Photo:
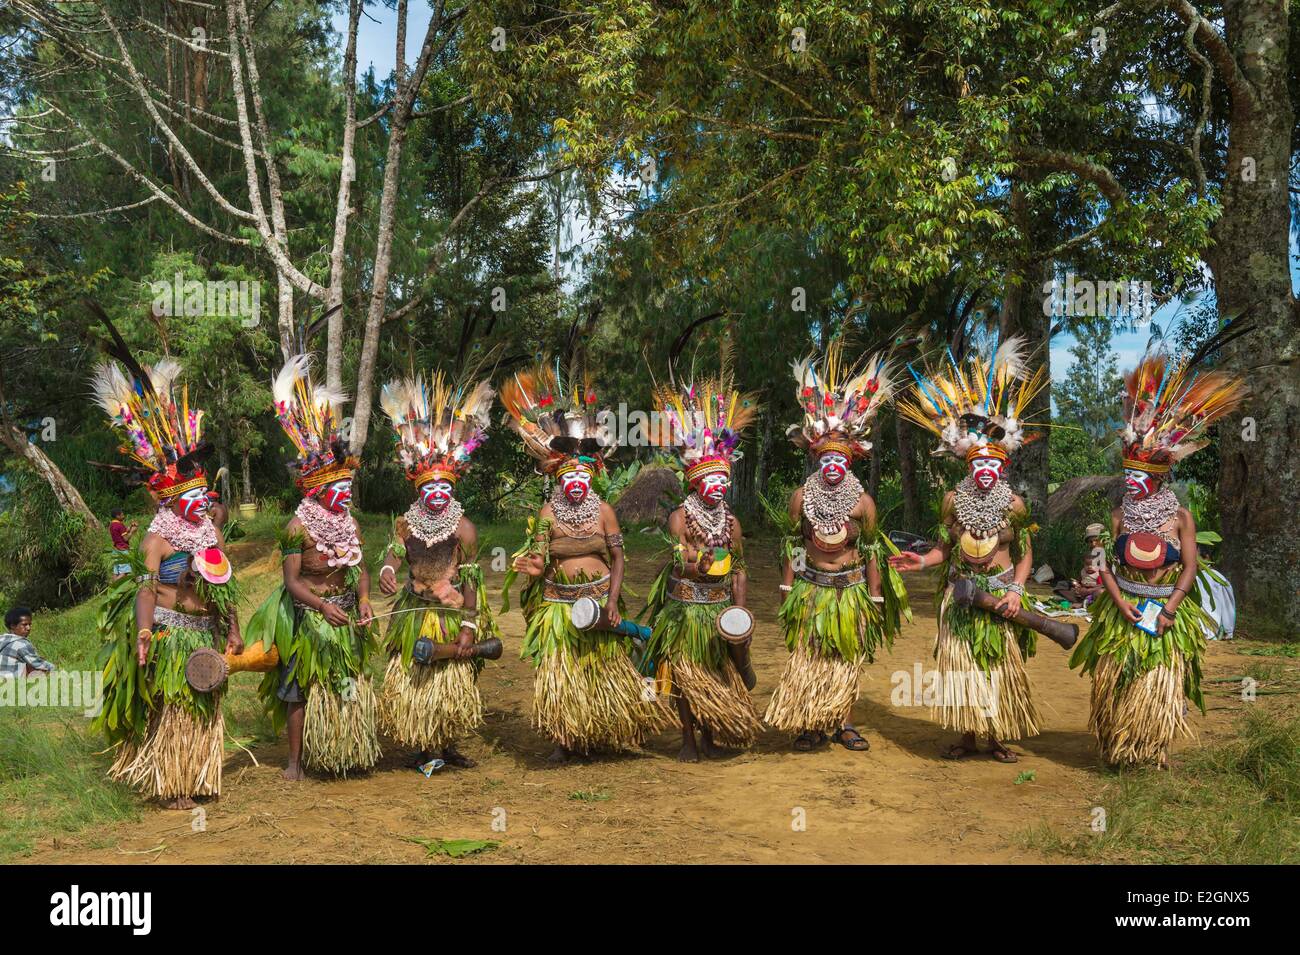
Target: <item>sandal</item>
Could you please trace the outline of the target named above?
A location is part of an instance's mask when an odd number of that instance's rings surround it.
[[[870,750],[870,743],[853,727],[841,727],[831,738],[848,750],[858,752]]]
[[[811,731],[805,731],[798,736],[794,741],[792,745],[794,750],[800,752],[810,752],[826,744],[827,742],[827,737],[825,733],[819,731],[815,734]]]
[[[977,750],[971,750],[959,743],[951,745],[949,748],[941,753],[942,758],[950,760],[960,760],[979,751]]]
[[[995,760],[1001,763],[1009,764],[1018,762],[1018,756],[1007,748],[999,744],[989,751],[989,755]]]

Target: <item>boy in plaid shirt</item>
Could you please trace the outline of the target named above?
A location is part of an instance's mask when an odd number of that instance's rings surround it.
[[[0,679],[8,677],[23,677],[32,672],[49,672],[54,670],[54,666],[40,656],[28,638],[32,628],[32,610],[19,606],[11,609],[6,613],[4,621],[7,632],[0,636]]]

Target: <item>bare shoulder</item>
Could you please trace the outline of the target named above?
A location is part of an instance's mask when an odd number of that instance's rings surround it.
[[[399,538],[404,538],[410,535],[410,527],[404,515],[396,519],[394,525],[394,534]]]
[[[684,508],[679,507],[673,510],[670,514],[667,521],[667,528],[670,533],[679,535],[684,532],[686,525]]]

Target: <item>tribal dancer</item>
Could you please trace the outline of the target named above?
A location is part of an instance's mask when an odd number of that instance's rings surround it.
[[[494,393],[487,380],[471,387],[453,385],[438,372],[427,388],[423,377],[391,382],[382,389],[380,404],[396,429],[398,458],[419,497],[396,522],[388,555],[380,571],[380,590],[390,596],[399,590],[397,573],[405,559],[409,567],[406,584],[394,607],[385,642],[390,658],[379,700],[380,729],[402,744],[420,749],[415,765],[424,766],[438,752],[447,764],[471,769],[476,763],[456,750],[454,740],[475,730],[484,718],[476,679],[482,663],[469,655],[475,641],[499,635],[485,597],[482,569],[477,562],[478,533],[453,495],[456,482],[468,470],[473,452],[485,440]],[[416,643],[422,636],[441,644],[455,642],[457,658],[423,664],[411,662]]]
[[[294,780],[304,779],[303,766],[341,775],[373,767],[380,755],[375,726],[375,695],[364,669],[371,617],[369,583],[358,526],[350,513],[352,476],[358,460],[346,452],[340,430],[343,395],[312,384],[309,355],[298,355],[287,362],[272,383],[276,417],[298,453],[290,468],[304,497],[280,537],[283,583],[272,592],[250,621],[250,630],[268,651],[273,644],[279,652],[280,669],[266,674],[259,691],[277,726],[287,723],[289,752],[284,778]]]
[[[1239,406],[1248,392],[1243,382],[1222,372],[1198,370],[1199,358],[1213,349],[1203,348],[1186,363],[1176,363],[1160,351],[1148,351],[1136,370],[1125,376],[1124,425],[1121,432],[1126,495],[1111,516],[1114,566],[1102,568],[1103,590],[1092,603],[1093,623],[1069,662],[1093,677],[1090,726],[1097,738],[1101,755],[1108,764],[1126,766],[1154,763],[1165,769],[1174,737],[1190,733],[1186,718],[1188,699],[1205,712],[1200,686],[1205,616],[1197,598],[1198,553],[1195,520],[1165,484],[1172,465],[1205,446],[1207,427]]]
[[[979,608],[959,606],[952,598],[952,582],[961,577],[972,577],[978,587],[1001,598],[997,612],[1007,619],[1028,602],[1024,588],[1032,568],[1032,524],[1024,500],[1013,492],[1004,474],[1011,454],[1027,441],[1022,414],[1045,383],[1046,365],[1027,375],[1022,338],[1010,338],[988,356],[972,354],[962,369],[949,350],[947,367],[922,375],[913,370],[917,389],[899,403],[900,414],[938,437],[943,444],[936,454],[948,453],[966,463],[971,473],[943,498],[939,547],[922,556],[909,551],[890,559],[894,567],[907,572],[940,565],[939,620],[935,654],[941,693],[940,724],[963,733],[961,740],[944,751],[945,758],[958,759],[977,752],[979,736],[989,737],[991,757],[1006,764],[1019,759],[1002,741],[1038,735],[1038,720],[1024,663],[1035,652],[1037,633]]]
[[[878,528],[875,503],[852,472],[851,463],[868,455],[873,444],[867,439],[880,408],[892,395],[891,368],[882,356],[873,356],[862,367],[845,365],[842,356],[843,339],[835,339],[820,362],[814,356],[793,364],[797,400],[803,411],[802,422],[788,427],[787,436],[817,464],[788,502],[792,533],[785,540],[780,619],[790,657],[765,715],[766,722],[782,730],[799,733],[792,747],[805,753],[827,744],[827,730],[834,741],[851,751],[867,751],[870,745],[850,721],[864,670],[882,647],[891,649],[904,617],[912,619],[901,578],[887,561],[897,550]]]
[[[730,606],[745,607],[747,580],[743,558],[741,524],[725,503],[733,460],[739,458],[740,433],[754,418],[758,410],[753,395],[740,394],[726,370],[717,379],[664,386],[656,389],[655,402],[663,429],[659,442],[675,448],[689,492],[683,505],[668,517],[668,532],[673,537],[675,556],[652,585],[647,610],[652,632],[646,655],[657,662],[657,683],[662,693],[675,697],[682,728],[681,762],[698,762],[695,727],[699,723],[702,751],[707,758],[723,755],[718,746],[750,747],[762,726],[749,694],[755,676],[748,662],[748,647],[729,644],[717,631],[718,616]]]
[[[591,597],[603,605],[610,628],[619,626],[623,610],[620,598],[624,569],[623,540],[613,508],[598,497],[592,487],[609,443],[595,409],[596,395],[590,381],[580,374],[571,375],[567,390],[551,368],[544,364],[533,371],[513,374],[501,387],[501,400],[526,451],[539,461],[539,471],[555,480],[552,495],[529,524],[524,548],[517,553],[504,587],[507,598],[514,574],[519,571],[531,578],[520,597],[527,624],[522,653],[535,667],[533,724],[557,744],[549,760],[556,763],[600,749],[630,750],[639,746],[647,736],[671,723],[667,709],[644,683],[630,659],[631,638],[612,629],[578,630],[569,619],[572,606],[580,597]]]
[[[136,462],[128,470],[143,479],[160,505],[139,547],[144,564],[112,585],[99,622],[107,641],[99,657],[103,666],[104,706],[96,721],[117,750],[110,774],[175,809],[192,809],[195,796],[220,796],[224,741],[220,691],[197,693],[185,680],[185,664],[192,651],[204,647],[242,654],[237,609],[238,593],[220,531],[208,517],[210,501],[207,479],[199,461],[212,447],[201,440],[203,411],[190,407],[187,386],[175,392],[181,365],[167,358],[148,368],[136,363],[114,328],[109,327],[116,344],[112,352],[122,365],[107,360],[96,369],[92,390],[125,443],[120,450]]]

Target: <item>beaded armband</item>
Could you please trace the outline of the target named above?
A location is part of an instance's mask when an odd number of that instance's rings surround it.
[[[612,549],[615,548],[624,548],[624,536],[620,533],[608,535],[605,538],[607,546]]]

